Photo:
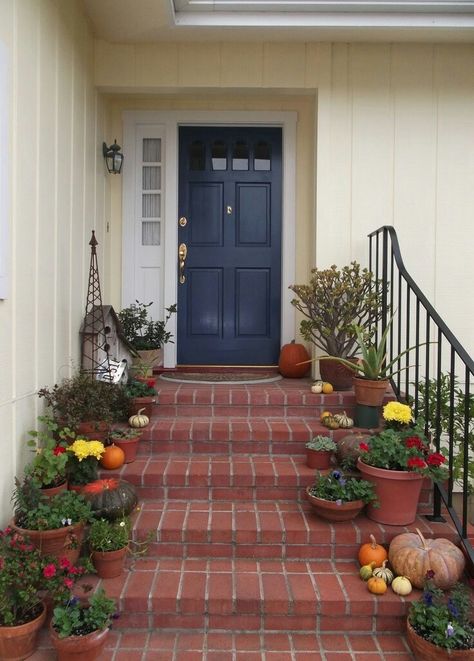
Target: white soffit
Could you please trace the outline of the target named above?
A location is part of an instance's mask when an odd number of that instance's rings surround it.
[[[271,27],[358,27],[401,28],[470,28],[474,26],[474,0],[400,0],[396,1],[382,0],[184,0],[170,0],[173,4],[175,21],[176,26]]]

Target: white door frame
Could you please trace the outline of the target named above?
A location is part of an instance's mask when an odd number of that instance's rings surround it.
[[[163,307],[168,307],[177,301],[178,187],[178,130],[180,125],[216,125],[277,126],[282,127],[283,138],[282,225],[282,272],[281,295],[281,345],[287,343],[294,337],[295,319],[295,310],[291,305],[292,294],[287,287],[295,282],[296,178],[296,135],[297,113],[280,111],[201,111],[180,110],[176,111],[123,111],[123,140],[125,157],[130,163],[135,163],[135,126],[151,124],[162,126],[165,130],[163,186],[164,192],[164,296]],[[130,201],[135,195],[134,186],[135,172],[124,170],[123,186],[122,279],[131,272],[127,263],[130,259],[130,252],[127,248],[128,229],[135,219],[129,215]],[[176,343],[167,343],[164,348],[164,367],[176,367],[177,348]],[[168,323],[168,329],[176,339],[176,319],[174,315]],[[122,305],[128,305],[126,301],[122,299]]]

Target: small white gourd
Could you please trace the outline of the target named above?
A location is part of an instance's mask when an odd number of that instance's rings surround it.
[[[335,414],[334,417],[338,423],[341,428],[350,428],[354,426],[354,422],[353,419],[348,416],[345,411],[344,412],[339,414]]]
[[[382,566],[373,570],[373,575],[383,579],[387,584],[387,586],[391,584],[394,578],[394,574],[390,569],[386,567],[387,561],[388,560],[384,560]]]
[[[130,417],[128,421],[130,426],[134,428],[139,428],[146,427],[149,423],[149,419],[146,415],[141,413],[146,409],[142,408],[138,410],[138,412]]]
[[[318,394],[322,393],[323,387],[323,382],[321,381],[316,381],[311,387],[311,392],[317,394]]]
[[[397,576],[392,582],[391,586],[393,591],[397,594],[401,596],[406,596],[412,592],[412,586],[410,581],[407,577],[403,576]]]

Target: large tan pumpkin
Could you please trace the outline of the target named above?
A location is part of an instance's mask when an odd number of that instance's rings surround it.
[[[425,539],[420,531],[416,528],[416,533],[404,533],[397,536],[392,540],[389,549],[389,561],[396,574],[406,576],[414,586],[421,589],[424,584],[425,577],[428,570],[432,570],[434,574],[433,583],[441,589],[449,589],[460,579],[465,567],[465,560],[462,551],[450,541],[444,538],[432,539]]]

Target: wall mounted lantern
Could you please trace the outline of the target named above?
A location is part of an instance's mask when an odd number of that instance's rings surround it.
[[[103,154],[106,161],[107,168],[109,173],[115,174],[119,174],[121,170],[124,158],[123,154],[120,151],[121,147],[117,144],[116,139],[113,144],[108,147],[104,141],[103,146]]]

